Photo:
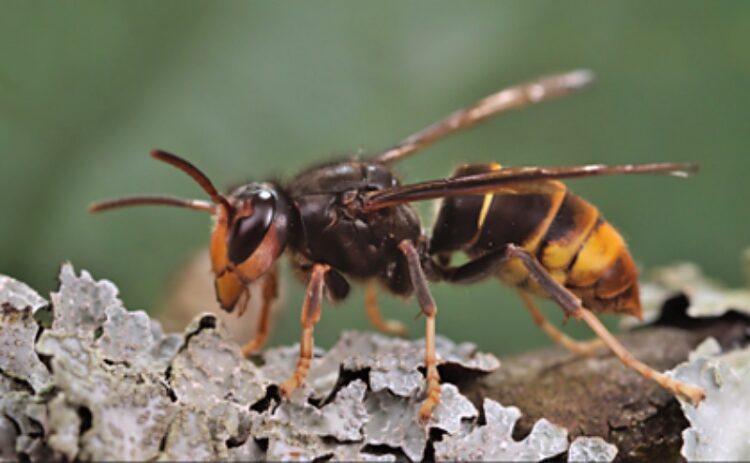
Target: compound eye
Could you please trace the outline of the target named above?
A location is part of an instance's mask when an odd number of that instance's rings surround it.
[[[240,264],[253,254],[265,237],[272,223],[275,214],[276,204],[274,196],[266,190],[262,190],[250,197],[250,202],[253,210],[249,216],[237,218],[232,224],[228,240],[228,256],[231,262],[236,265]]]

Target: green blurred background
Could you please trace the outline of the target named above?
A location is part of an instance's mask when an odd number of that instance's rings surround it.
[[[595,203],[622,232],[643,269],[680,260],[695,260],[710,274],[734,285],[741,282],[738,254],[750,241],[748,136],[750,131],[750,2],[561,2],[539,1],[495,2],[6,2],[0,7],[0,270],[45,291],[52,290],[58,265],[65,260],[116,282],[127,305],[132,309],[153,307],[186,255],[208,243],[209,218],[204,214],[175,209],[143,208],[90,217],[84,209],[91,200],[136,193],[164,193],[201,198],[201,190],[181,173],[148,159],[148,149],[159,147],[187,156],[220,185],[273,176],[288,177],[307,165],[337,154],[382,149],[454,110],[504,86],[547,73],[583,67],[595,70],[599,82],[592,92],[508,115],[445,141],[398,166],[403,178],[414,181],[445,176],[457,163],[497,161],[509,165],[698,161],[703,171],[687,181],[660,177],[601,178],[570,182],[574,190]],[[513,292],[493,281],[470,287],[435,286],[439,331],[458,340],[472,340],[491,351],[506,353],[549,343],[535,328]],[[328,346],[343,327],[367,328],[360,290],[341,307],[326,307],[315,338]],[[290,280],[285,309],[277,321],[272,343],[296,340],[302,287]],[[413,320],[418,307],[385,297],[385,313],[410,323],[414,337],[421,335],[421,323]],[[546,306],[557,321],[559,310]]]

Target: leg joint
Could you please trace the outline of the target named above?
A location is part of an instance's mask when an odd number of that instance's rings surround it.
[[[505,249],[506,256],[519,259],[529,272],[530,276],[546,291],[547,295],[559,304],[563,309],[567,316],[579,317],[582,305],[581,300],[569,290],[553,279],[549,273],[533,255],[524,249],[514,244],[508,244]]]

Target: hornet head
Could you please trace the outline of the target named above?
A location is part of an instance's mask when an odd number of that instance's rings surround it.
[[[210,242],[211,265],[214,274],[217,299],[223,309],[232,312],[243,294],[249,300],[248,285],[265,274],[273,265],[282,253],[288,241],[292,210],[289,202],[279,187],[270,183],[252,183],[238,187],[226,196],[219,194],[213,184],[197,167],[177,156],[163,151],[156,150],[151,152],[152,157],[176,167],[190,175],[210,197],[212,202],[160,196],[136,196],[93,203],[88,210],[95,212],[136,205],[168,205],[205,211],[211,213],[215,220]]]

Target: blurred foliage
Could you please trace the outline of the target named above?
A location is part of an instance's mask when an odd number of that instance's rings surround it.
[[[203,193],[184,175],[147,158],[148,149],[158,147],[185,155],[220,185],[273,176],[286,177],[333,154],[380,150],[453,110],[506,85],[550,72],[585,67],[598,73],[598,85],[592,92],[509,115],[445,141],[399,166],[400,174],[412,181],[444,176],[459,162],[497,160],[506,165],[698,161],[703,172],[687,181],[658,177],[603,178],[571,182],[575,191],[594,202],[627,238],[638,262],[645,268],[678,260],[698,261],[709,274],[737,284],[740,280],[738,253],[750,238],[747,137],[750,132],[750,53],[750,2],[518,2],[127,2],[4,2],[0,6],[0,270],[43,290],[52,288],[59,263],[67,259],[117,283],[129,308],[152,307],[174,271],[189,252],[207,244],[209,222],[206,215],[177,209],[135,209],[93,217],[84,212],[90,200],[151,191],[200,198]],[[472,340],[494,352],[507,352],[549,342],[536,330],[513,292],[493,281],[470,287],[435,286],[440,308],[439,331],[458,340]],[[328,346],[342,327],[366,328],[359,291],[342,308],[326,308],[316,339]],[[302,287],[290,281],[287,307],[276,324],[274,343],[296,339]],[[418,307],[385,297],[386,314],[410,321],[415,336],[421,334],[421,322],[411,321]]]

